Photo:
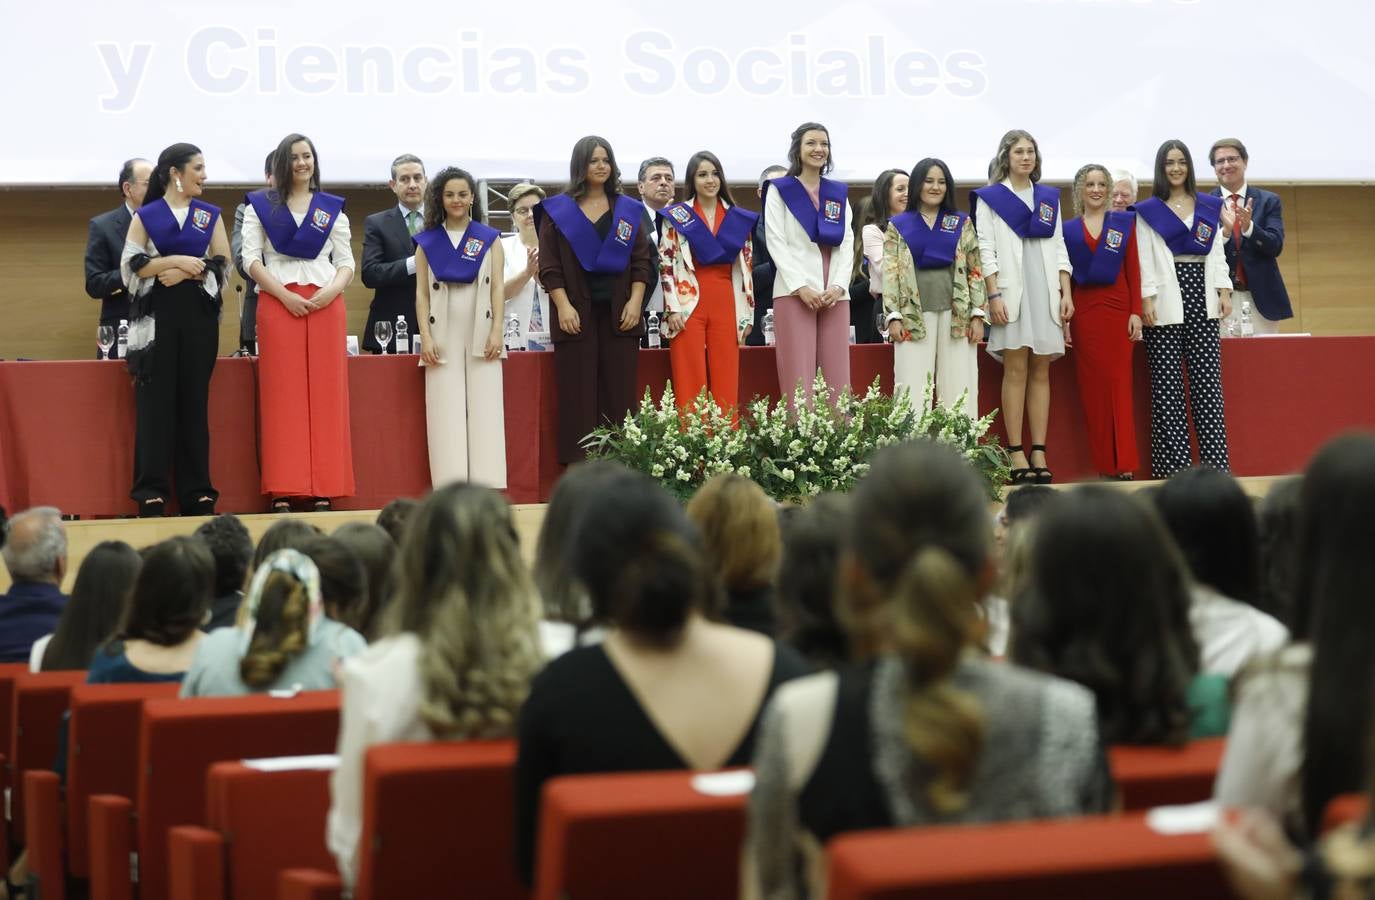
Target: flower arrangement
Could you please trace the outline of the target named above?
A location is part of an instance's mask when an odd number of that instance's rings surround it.
[[[1010,477],[1007,451],[987,435],[995,412],[975,420],[963,412],[963,397],[952,407],[932,406],[933,385],[929,379],[920,409],[913,404],[908,390],[885,396],[877,378],[859,398],[847,386],[834,404],[808,403],[800,385],[791,404],[757,397],[741,410],[737,428],[730,411],[720,409],[704,388],[690,413],[680,416],[670,383],[656,406],[647,390],[639,405],[618,425],[601,425],[583,441],[589,456],[611,459],[651,476],[677,497],[689,498],[706,479],[730,471],[756,481],[769,496],[785,502],[830,491],[848,491],[866,471],[875,450],[921,435],[956,447],[981,474],[991,498],[996,500]],[[828,387],[819,372],[813,385],[813,397],[827,397]]]

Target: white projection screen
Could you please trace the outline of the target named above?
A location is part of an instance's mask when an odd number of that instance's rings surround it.
[[[791,129],[805,120],[821,121],[831,132],[838,177],[865,183],[886,167],[908,168],[922,156],[942,156],[961,180],[981,180],[1000,135],[1013,126],[1032,131],[1042,147],[1045,179],[1067,179],[1087,161],[1128,168],[1148,180],[1155,149],[1167,137],[1186,140],[1208,181],[1207,148],[1219,136],[1239,136],[1251,151],[1250,177],[1257,181],[1344,182],[1375,180],[1375,70],[1371,49],[1375,4],[1363,0],[955,0],[632,3],[329,0],[325,2],[218,2],[23,3],[8,0],[0,42],[4,89],[0,184],[113,183],[120,161],[185,139],[203,147],[212,183],[258,183],[264,154],[295,130],[314,138],[326,184],[383,182],[394,155],[416,152],[430,168],[458,164],[482,178],[566,179],[569,150],[579,136],[593,132],[610,139],[627,182],[644,156],[666,155],[681,167],[698,148],[717,152],[731,181],[751,182],[765,165],[783,160]]]

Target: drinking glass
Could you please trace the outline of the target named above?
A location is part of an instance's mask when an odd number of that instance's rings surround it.
[[[109,349],[114,345],[116,335],[114,326],[108,325],[99,325],[97,333],[97,341],[101,355],[100,359],[109,359]]]
[[[384,320],[380,320],[375,323],[374,328],[374,336],[381,348],[383,354],[387,353],[387,346],[391,340],[392,336],[392,325],[390,321]]]

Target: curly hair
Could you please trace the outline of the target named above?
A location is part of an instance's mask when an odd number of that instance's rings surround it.
[[[1076,215],[1082,215],[1084,211],[1084,192],[1088,176],[1094,172],[1102,173],[1107,183],[1107,188],[1110,193],[1115,183],[1109,169],[1099,164],[1091,163],[1083,166],[1075,174],[1072,187],[1072,203]]]

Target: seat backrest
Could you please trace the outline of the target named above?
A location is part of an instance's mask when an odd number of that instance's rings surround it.
[[[393,744],[370,747],[364,763],[363,816],[355,900],[458,896],[500,900],[523,900],[527,895],[515,872],[513,847],[515,743],[509,740]]]
[[[1121,792],[1123,810],[1145,810],[1156,806],[1195,803],[1211,798],[1227,739],[1219,737],[1192,741],[1182,747],[1114,746],[1109,748],[1109,761],[1113,776]]]
[[[180,687],[178,683],[147,683],[77,685],[71,692],[66,791],[68,869],[74,877],[89,878],[87,799],[93,794],[112,794],[132,798],[136,796],[138,783],[138,741],[142,707],[146,700],[176,698]]]
[[[263,771],[233,761],[211,764],[206,778],[207,826],[226,836],[226,874],[229,888],[225,896],[231,900],[253,900],[275,896],[280,872],[290,868],[334,869],[334,861],[325,844],[326,820],[330,804],[329,769],[292,769],[281,771]]]
[[[22,786],[24,772],[31,768],[52,769],[58,754],[60,732],[72,689],[86,680],[86,671],[59,671],[42,673],[24,673],[15,677],[10,745],[7,753],[10,763],[12,782],[11,809],[11,835],[22,844],[24,831],[24,800]]]
[[[167,833],[171,826],[206,823],[205,785],[208,768],[214,762],[262,757],[331,753],[336,749],[339,719],[339,691],[317,691],[280,699],[261,694],[241,697],[208,697],[148,701],[144,707],[140,732],[136,809],[141,900],[167,900]]]
[[[541,805],[534,893],[535,898],[592,897],[614,900],[621,898],[687,898],[735,896],[739,881],[739,855],[744,833],[746,794],[719,796],[704,794],[693,787],[694,772],[672,772],[566,776],[550,780],[544,787]]]
[[[1162,897],[1230,897],[1207,833],[1164,836],[1147,827],[1144,812],[1131,814],[1029,822],[931,827],[846,834],[833,839],[827,847],[829,900],[888,900],[918,896],[926,900],[1061,900],[1068,897],[1111,897],[1115,900],[1157,900]]]
[[[15,663],[0,663],[0,753],[8,754],[12,743],[13,725],[13,704],[15,681],[20,675],[30,672],[27,663],[17,662]]]

